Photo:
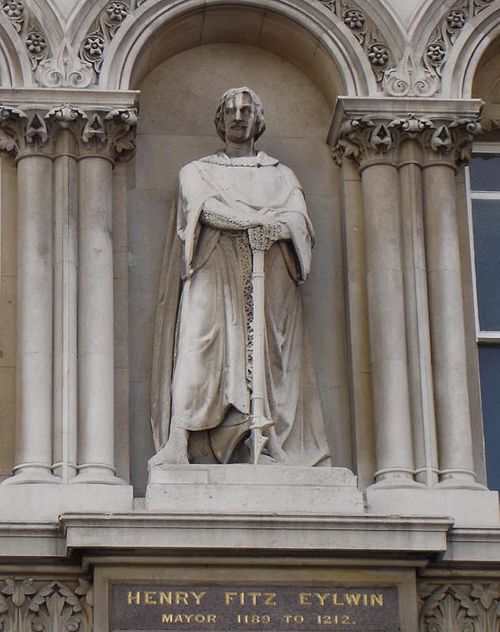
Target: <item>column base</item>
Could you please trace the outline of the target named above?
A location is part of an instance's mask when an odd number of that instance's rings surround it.
[[[367,509],[369,514],[405,516],[448,516],[454,519],[454,527],[462,527],[497,526],[500,518],[498,493],[479,487],[472,489],[462,487],[458,489],[444,487],[439,484],[432,488],[428,488],[421,485],[412,489],[404,488],[385,488],[375,484],[366,490]]]
[[[15,471],[15,473],[9,478],[5,479],[1,484],[5,486],[23,484],[61,484],[61,479],[53,474],[48,467],[34,466],[23,466]]]
[[[79,473],[69,481],[69,484],[88,484],[111,485],[126,485],[125,481],[117,477],[111,469],[103,467],[95,467],[84,467],[84,469],[80,468]]]
[[[0,505],[2,509],[2,522],[48,523],[56,523],[60,515],[64,513],[120,513],[132,511],[133,503],[133,488],[128,485],[113,486],[100,484],[77,485],[63,484],[31,484],[27,483],[14,486],[4,485],[0,486]]]
[[[446,474],[441,474],[440,479],[436,486],[443,489],[459,489],[482,490],[487,490],[487,488],[476,481],[474,473],[465,471],[461,472]]]
[[[386,474],[376,479],[378,480],[370,487],[377,489],[415,489],[424,488],[425,484],[415,481],[411,475],[405,474],[392,473],[390,474]]]

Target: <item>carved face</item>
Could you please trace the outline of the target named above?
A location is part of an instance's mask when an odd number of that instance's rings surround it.
[[[256,127],[256,111],[255,106],[249,94],[243,92],[237,94],[226,101],[224,105],[224,122],[226,142],[242,143],[247,141],[255,135]]]

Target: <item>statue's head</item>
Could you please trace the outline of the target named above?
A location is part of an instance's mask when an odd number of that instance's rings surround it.
[[[252,138],[256,140],[262,135],[265,129],[264,115],[262,102],[254,91],[247,87],[231,88],[222,95],[217,108],[214,120],[218,135],[223,141],[244,142]]]

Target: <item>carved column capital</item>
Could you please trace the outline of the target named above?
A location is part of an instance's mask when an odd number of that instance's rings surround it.
[[[5,151],[17,159],[23,156],[33,154],[40,154],[51,155],[53,146],[53,139],[50,129],[50,123],[46,117],[46,111],[35,109],[22,110],[12,106],[0,105],[0,149]]]
[[[21,104],[18,95],[13,95],[11,90],[0,90],[0,106],[0,149],[9,153],[16,159],[33,154],[40,154],[53,157],[57,154],[57,141],[62,131],[69,131],[74,138],[76,151],[79,157],[98,156],[114,162],[131,159],[135,150],[135,135],[138,119],[137,110],[134,106],[135,93],[104,93],[92,99],[92,94],[85,94],[83,98],[81,92],[75,90],[63,97],[76,97],[74,103],[66,102],[54,103],[54,93],[26,94]],[[69,91],[61,91],[61,96]]]
[[[91,110],[84,113],[80,124],[78,140],[80,153],[80,157],[96,156],[109,159],[113,162],[130,160],[135,151],[135,136],[138,119],[137,109],[132,108],[105,110]]]
[[[329,139],[335,161],[340,165],[345,157],[353,160],[359,165],[370,160],[384,158],[397,164],[401,144],[408,140],[416,141],[423,149],[426,163],[435,160],[443,161],[457,165],[467,163],[470,158],[474,138],[481,133],[480,114],[481,102],[477,100],[461,101],[444,101],[435,106],[436,101],[403,99],[395,100],[361,99],[341,99],[338,103]]]

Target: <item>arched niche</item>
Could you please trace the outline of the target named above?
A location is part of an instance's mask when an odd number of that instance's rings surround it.
[[[282,22],[283,32],[274,31],[276,42],[269,32],[266,48],[257,44],[262,41],[263,21],[251,12],[246,14],[246,27],[241,29],[238,10],[212,14],[211,23],[217,36],[208,37],[210,21],[204,23],[205,41],[199,40],[199,19],[194,16],[182,24],[173,25],[168,40],[155,35],[149,51],[133,71],[134,83],[131,87],[141,90],[136,160],[130,164],[128,202],[129,263],[130,406],[132,479],[139,493],[144,490],[146,479],[146,461],[153,451],[149,420],[149,398],[155,305],[167,219],[175,189],[177,172],[185,163],[216,151],[221,145],[213,125],[213,117],[219,97],[228,88],[241,85],[251,86],[263,99],[266,114],[267,130],[258,146],[291,167],[302,182],[317,236],[312,273],[304,289],[307,328],[311,337],[330,443],[336,465],[352,466],[346,359],[342,233],[337,169],[332,160],[325,142],[335,97],[343,88],[338,72],[314,38],[291,36],[294,28]],[[254,31],[262,33],[255,42],[248,26],[252,19],[256,20]],[[221,37],[219,25],[225,15],[227,38]],[[194,31],[185,30],[188,22]]]

